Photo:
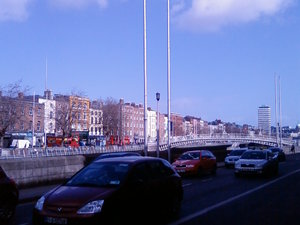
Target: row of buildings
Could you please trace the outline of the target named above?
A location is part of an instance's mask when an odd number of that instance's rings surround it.
[[[52,91],[46,90],[43,95],[25,96],[21,92],[14,98],[3,96],[0,92],[0,126],[5,127],[6,125],[5,133],[22,138],[28,139],[32,141],[33,145],[44,145],[47,136],[60,136],[67,137],[74,133],[81,134],[85,142],[88,142],[88,137],[104,137],[103,140],[108,140],[113,136],[115,143],[123,143],[126,139],[128,143],[142,143],[144,140],[144,109],[143,104],[127,103],[122,99],[116,104],[114,114],[107,109],[104,114],[104,105],[98,101],[92,101],[85,97],[69,95],[52,94]],[[223,134],[230,133],[236,133],[248,135],[250,133],[260,133],[263,129],[266,133],[270,133],[270,109],[267,106],[258,112],[259,130],[246,124],[241,126],[234,123],[225,123],[220,120],[209,122],[193,116],[184,116],[175,113],[171,113],[171,136],[182,136],[219,133]],[[147,113],[148,141],[156,141],[158,136],[161,143],[167,140],[167,114],[159,114],[154,110],[149,107]],[[115,126],[109,124],[110,120],[115,122]],[[113,116],[117,118],[109,118]]]

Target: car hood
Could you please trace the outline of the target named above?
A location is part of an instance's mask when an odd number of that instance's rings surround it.
[[[47,194],[45,203],[48,205],[66,206],[73,207],[81,206],[90,202],[94,200],[103,200],[110,196],[111,194],[117,190],[117,188],[115,187],[108,187],[110,188],[104,187],[86,187],[66,186],[60,186],[48,194]]]
[[[267,161],[266,159],[239,159],[237,162],[241,164],[252,164],[256,165],[264,163],[268,162]]]

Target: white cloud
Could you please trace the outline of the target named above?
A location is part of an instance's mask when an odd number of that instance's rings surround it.
[[[95,4],[93,5],[97,5],[101,8],[106,8],[108,5],[108,1],[110,0],[52,0],[49,2],[55,6],[65,8],[74,8],[78,9],[86,7]]]
[[[16,21],[22,21],[28,18],[28,7],[32,0],[0,0],[0,21],[7,21],[11,20]]]
[[[225,26],[246,23],[258,20],[265,16],[272,16],[284,10],[292,4],[294,0],[177,0],[173,6],[172,11],[174,17],[174,21],[180,28],[196,31],[216,31]]]

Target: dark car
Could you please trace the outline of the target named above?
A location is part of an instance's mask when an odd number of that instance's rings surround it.
[[[247,151],[243,153],[239,160],[235,163],[235,174],[238,178],[239,175],[246,174],[267,175],[276,175],[278,172],[278,160],[276,155],[271,152],[273,151],[267,150],[247,150]]]
[[[278,147],[271,147],[267,149],[271,150],[275,155],[277,155],[279,161],[281,162],[286,160],[286,156],[283,150],[284,149],[282,149]]]
[[[182,154],[176,161],[172,163],[172,165],[180,175],[201,175],[209,173],[215,174],[217,169],[216,157],[213,154],[213,153],[208,150],[194,150],[192,151],[188,151]]]
[[[179,214],[183,193],[181,178],[168,162],[162,159],[149,157],[115,157],[111,158],[97,160],[82,169],[65,183],[44,195],[37,202],[33,214],[33,224],[141,224],[145,224],[157,217],[168,215],[168,219]]]
[[[108,158],[119,157],[134,156],[143,156],[140,153],[136,152],[113,152],[111,153],[103,153],[96,158],[96,160],[101,159]]]
[[[9,178],[4,171],[0,165],[0,222],[7,223],[13,217],[17,203],[18,203],[19,193],[17,186],[13,179]]]

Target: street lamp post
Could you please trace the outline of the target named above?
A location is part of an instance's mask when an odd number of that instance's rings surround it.
[[[158,105],[160,98],[160,93],[157,92],[156,94],[157,106],[157,157],[159,157],[159,117],[160,119],[159,114],[159,103]]]

